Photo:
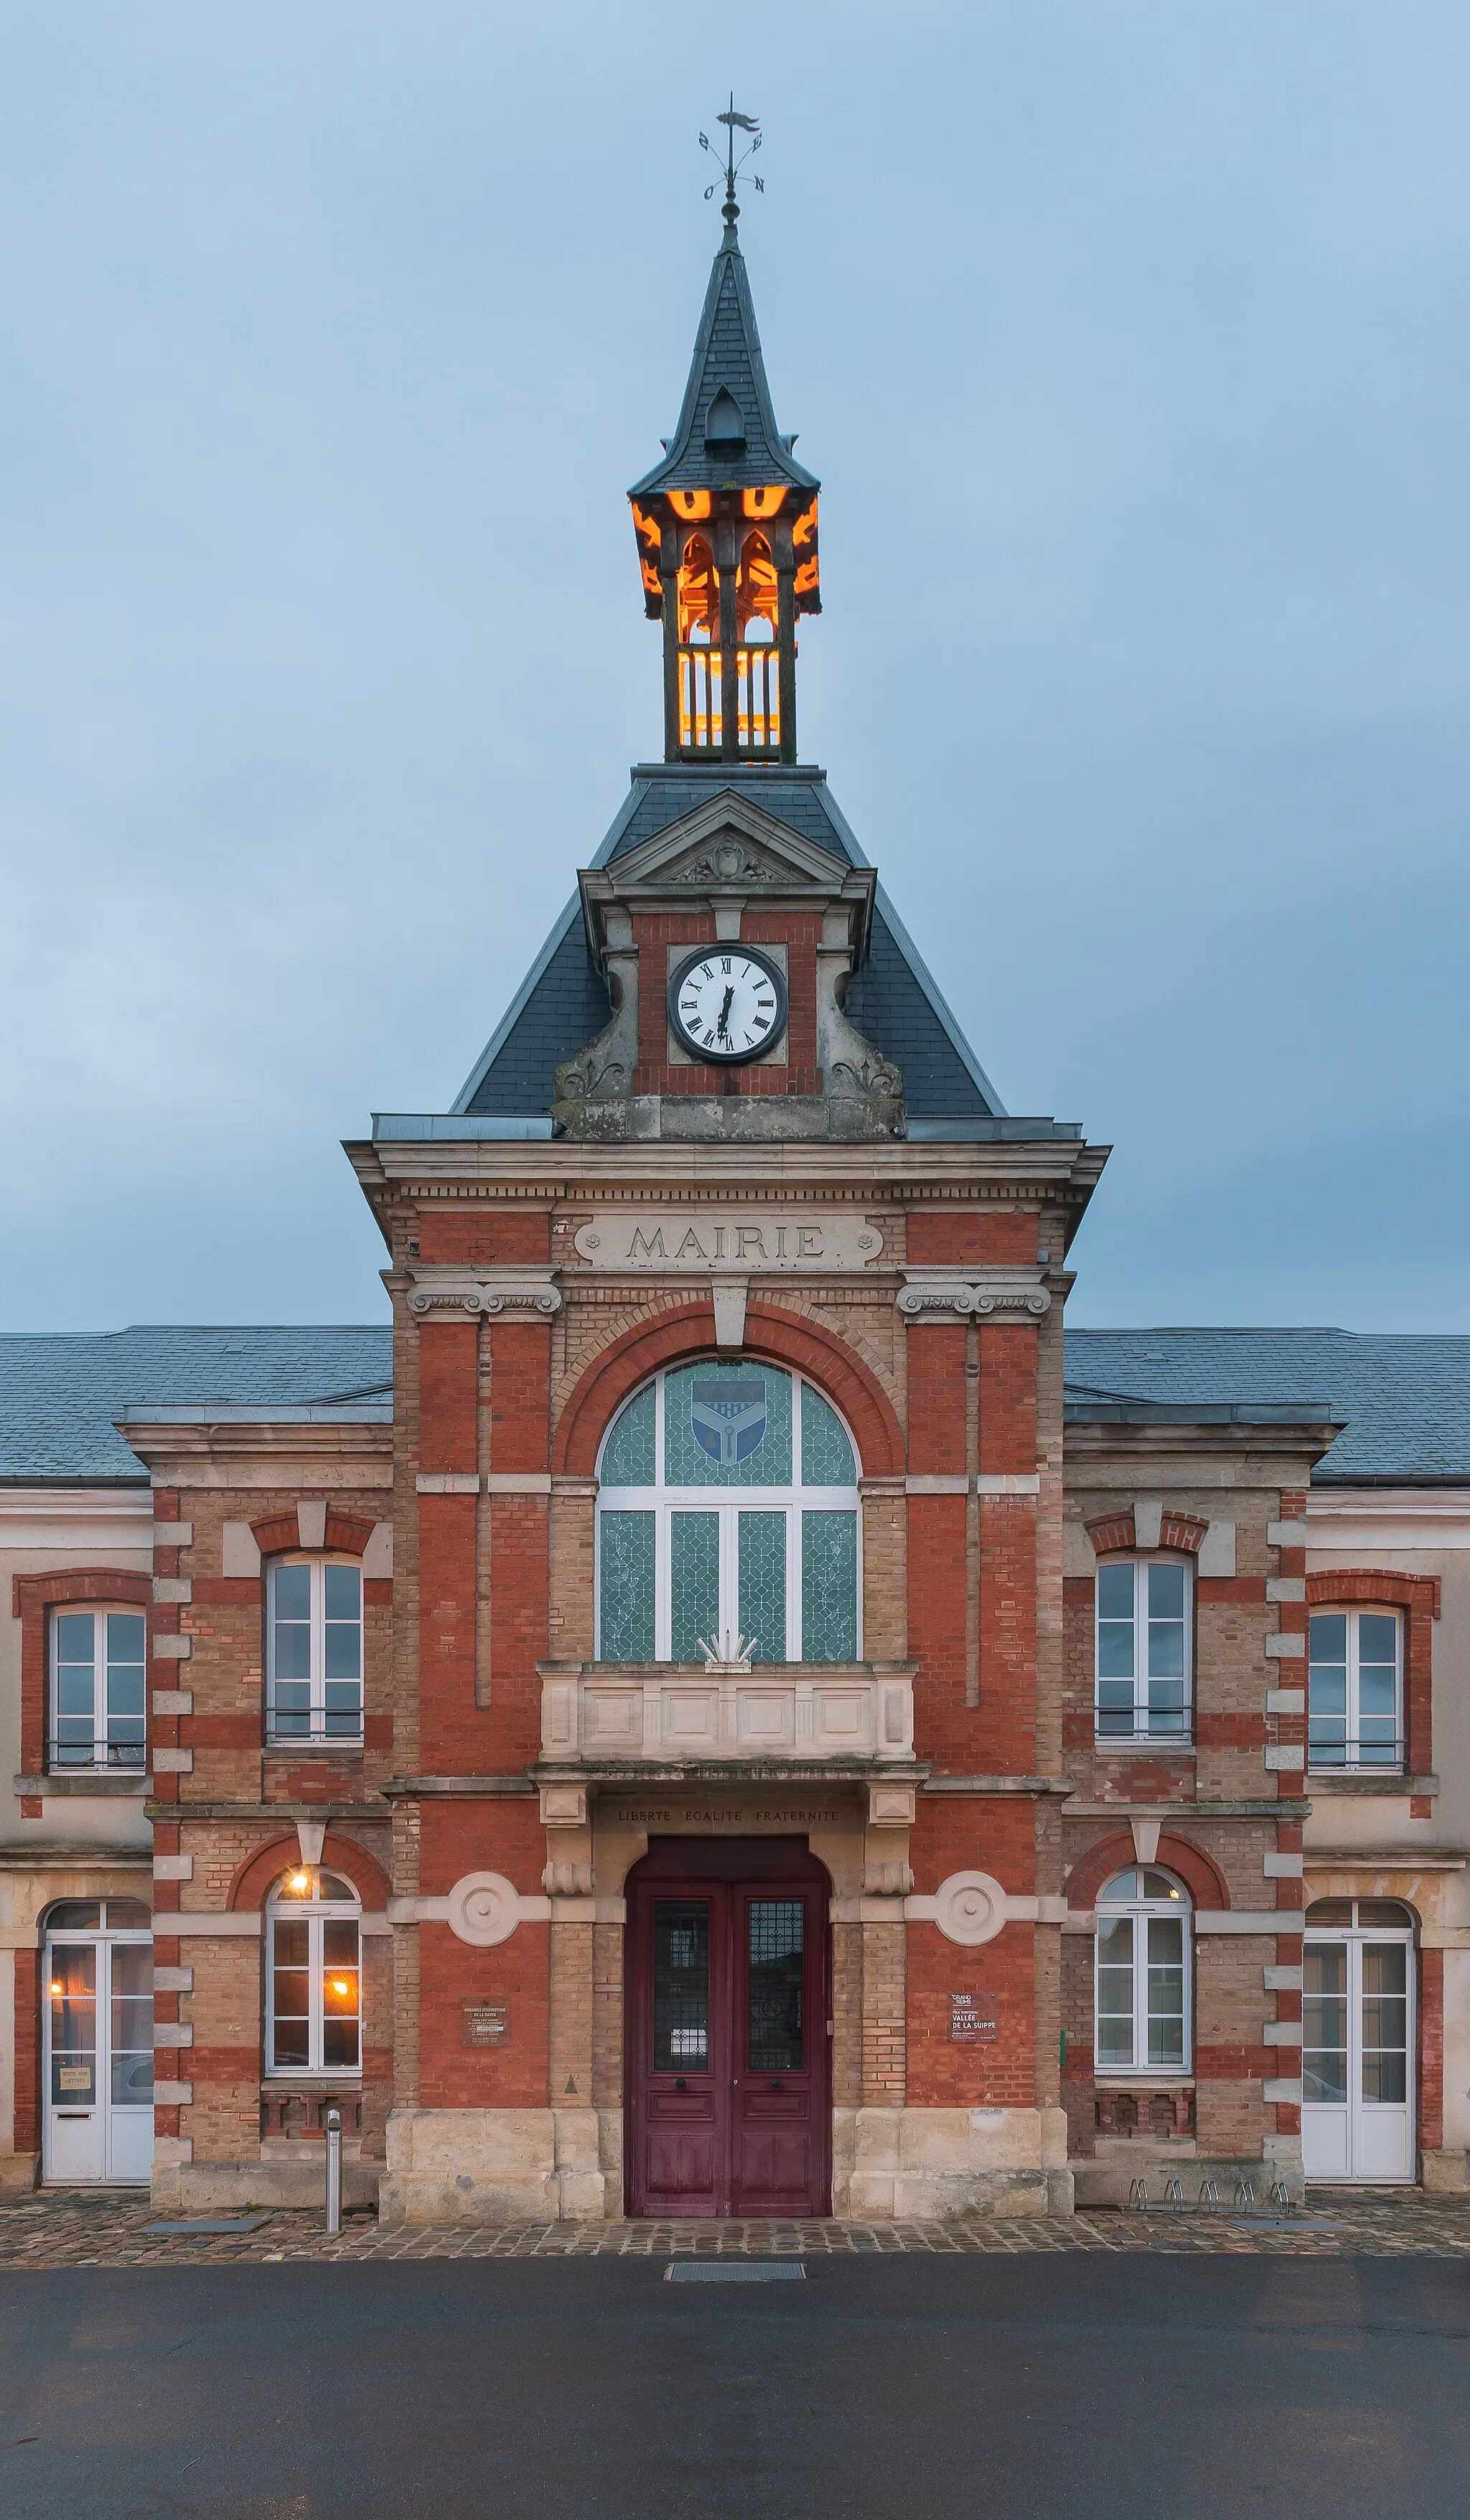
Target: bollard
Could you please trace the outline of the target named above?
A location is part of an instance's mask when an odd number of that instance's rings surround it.
[[[333,2106],[326,2114],[326,2230],[333,2234],[340,2232],[341,2199],[341,2167],[342,2145],[340,2111]]]

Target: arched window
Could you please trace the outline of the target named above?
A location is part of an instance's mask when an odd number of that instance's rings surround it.
[[[1114,1876],[1097,1898],[1094,2069],[1101,2074],[1187,2071],[1189,2063],[1190,1931],[1188,1891],[1173,1875],[1156,1867],[1132,1868]]]
[[[858,1461],[851,1435],[828,1401],[804,1379],[762,1362],[709,1362],[662,1372],[624,1406],[604,1439],[600,1462],[599,1536],[599,1657],[605,1661],[698,1661],[704,1644],[742,1636],[758,1663],[853,1661],[861,1651]]]
[[[267,1908],[267,2017],[266,2069],[269,2074],[360,2070],[360,1904],[350,1882],[336,1872],[301,1865],[288,1873],[272,1892]]]
[[[319,1557],[292,1557],[274,1560],[269,1570],[267,1736],[271,1743],[327,1742],[351,1746],[363,1738],[363,1664],[362,1575],[359,1561]]]

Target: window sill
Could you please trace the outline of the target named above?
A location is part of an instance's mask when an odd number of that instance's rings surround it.
[[[1095,1737],[1093,1746],[1098,1753],[1124,1753],[1135,1756],[1141,1750],[1155,1755],[1194,1759],[1197,1747],[1191,1738],[1149,1734],[1130,1736],[1111,1734]]]
[[[1436,1796],[1440,1788],[1437,1774],[1412,1775],[1402,1771],[1310,1770],[1306,1771],[1306,1788],[1314,1796],[1361,1796],[1376,1797]]]
[[[366,1744],[360,1736],[355,1738],[344,1738],[339,1742],[304,1738],[299,1740],[268,1739],[262,1744],[266,1758],[325,1759],[362,1758]]]
[[[262,2077],[262,2089],[276,2090],[290,2088],[302,2091],[330,2091],[339,2088],[360,2088],[363,2079],[362,2068],[358,2067],[336,2071],[309,2069],[268,2069]]]
[[[1150,2072],[1141,2073],[1132,2069],[1126,2072],[1093,2071],[1093,2083],[1112,2092],[1144,2093],[1163,2089],[1185,2090],[1194,2088],[1195,2078],[1192,2069],[1174,2069],[1160,2068]]]
[[[79,1768],[49,1772],[35,1776],[16,1776],[13,1789],[19,1796],[50,1798],[75,1796],[147,1798],[153,1791],[153,1778],[147,1770],[88,1770]]]

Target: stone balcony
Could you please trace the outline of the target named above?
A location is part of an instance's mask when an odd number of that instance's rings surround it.
[[[913,1767],[913,1662],[757,1665],[748,1671],[675,1664],[542,1663],[542,1760],[548,1766],[626,1773],[685,1767],[789,1767],[808,1774],[817,1768],[845,1773]]]

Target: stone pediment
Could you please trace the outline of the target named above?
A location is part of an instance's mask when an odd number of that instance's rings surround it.
[[[732,888],[788,886],[802,879],[801,872],[793,869],[790,861],[750,840],[729,823],[707,843],[697,847],[664,869],[662,879],[671,884],[692,886],[711,893]]]
[[[731,902],[756,891],[763,901],[791,900],[807,906],[847,904],[859,955],[865,942],[876,877],[870,868],[854,868],[846,859],[813,841],[734,788],[727,788],[601,869],[584,871],[579,879],[590,944],[599,959],[605,947],[608,916],[616,906],[643,907],[665,899],[688,903],[691,895]]]

